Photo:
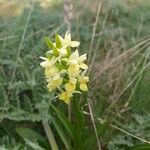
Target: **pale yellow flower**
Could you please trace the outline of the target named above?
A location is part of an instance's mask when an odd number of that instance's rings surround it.
[[[63,47],[59,49],[58,48],[59,55],[60,57],[64,57],[67,56],[67,52],[68,53],[66,49]]]
[[[86,54],[79,56],[78,50],[77,50],[71,54],[69,58],[70,59],[63,59],[69,64],[68,71],[68,75],[73,77],[77,77],[75,76],[79,75],[80,71],[80,67],[81,68],[85,70],[89,67],[83,62],[86,60]]]
[[[57,78],[59,79],[54,79],[52,80],[48,83],[47,87],[49,90],[50,91],[51,91],[59,87],[62,83],[62,78]]]
[[[71,77],[76,77],[79,73],[80,69],[79,71],[79,65],[77,64],[72,64],[74,65],[70,65],[68,68],[68,75]]]
[[[76,41],[71,41],[71,34],[67,31],[65,35],[64,40],[60,35],[59,37],[61,41],[63,47],[65,47],[65,48],[69,46],[72,47],[78,47],[80,44],[80,42]]]
[[[61,77],[59,72],[56,74],[51,78],[47,78],[48,85],[47,86],[50,92],[51,91],[55,89],[60,87],[59,86],[62,84],[62,79],[63,81],[62,77]]]
[[[87,69],[89,67],[83,62],[87,59],[87,55],[86,57],[87,54],[86,54],[80,56],[79,57],[79,53],[77,49],[76,51],[73,52],[70,56],[68,60],[66,59],[65,59],[68,63],[70,65],[79,65],[79,67],[83,69]]]
[[[73,93],[75,90],[76,86],[76,82],[73,82],[69,81],[69,82],[65,84],[65,89],[67,92],[68,93]]]
[[[87,84],[85,83],[89,82],[89,77],[85,76],[81,76],[79,77],[80,89],[83,91],[87,91],[88,89]]]
[[[80,68],[81,68],[85,70],[89,68],[88,67],[84,62],[87,58],[87,54],[85,54],[81,55],[78,59],[78,61]]]
[[[70,99],[72,96],[73,95],[67,92],[63,91],[59,96],[59,99],[64,101],[65,103],[69,104],[70,103]]]
[[[88,91],[88,88],[86,83],[80,83],[80,89],[83,91]]]
[[[46,78],[50,78],[56,75],[58,72],[59,71],[57,67],[53,65],[50,67],[46,67],[45,70],[45,74]]]

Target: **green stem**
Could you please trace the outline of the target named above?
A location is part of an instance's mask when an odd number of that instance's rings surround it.
[[[57,145],[56,142],[56,141],[53,134],[51,129],[48,123],[48,121],[42,121],[43,126],[48,139],[50,145],[52,149],[53,150],[59,150]]]
[[[68,106],[68,119],[71,123],[71,103],[69,103]]]

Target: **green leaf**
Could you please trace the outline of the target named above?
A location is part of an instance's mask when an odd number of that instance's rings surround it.
[[[59,53],[57,49],[54,45],[52,41],[47,37],[44,38],[44,39],[48,47],[53,50],[53,54],[56,56],[59,56]]]
[[[48,59],[50,59],[54,56],[53,55],[47,52],[45,54]]]
[[[102,123],[97,126],[98,131],[100,134],[100,135],[104,136],[105,135],[107,130],[108,130],[109,126],[110,125],[106,122]]]
[[[0,113],[0,118],[7,119],[15,121],[25,121],[29,120],[33,122],[36,121],[41,121],[42,119],[40,115],[38,114],[30,113],[28,112],[13,106],[11,106],[12,111],[9,112],[2,115]]]
[[[55,37],[56,47],[59,48],[63,47],[62,46],[61,40],[60,39],[57,33],[56,32]]]
[[[56,130],[60,137],[66,148],[66,150],[70,150],[71,149],[69,145],[68,141],[62,128],[58,122],[57,120],[53,119],[52,120],[53,124]]]
[[[67,49],[68,55],[67,54],[68,58],[71,54],[71,49],[69,45],[66,49]]]
[[[82,135],[84,130],[85,120],[83,112],[80,110],[80,106],[78,102],[79,101],[73,101],[73,111],[75,114],[74,113],[76,120],[76,125],[74,126],[76,130],[77,134],[75,135],[79,137],[77,137],[78,141],[82,141],[80,140],[82,137]]]
[[[38,139],[39,138],[41,138],[37,132],[31,129],[26,127],[21,127],[23,128],[16,128],[15,131],[23,138],[25,138],[30,140],[34,140],[34,141]]]
[[[0,65],[11,65],[11,66],[15,64],[15,62],[11,60],[4,59],[0,59]]]
[[[72,124],[71,124],[66,116],[53,105],[51,103],[51,106],[55,111],[59,119],[68,132],[70,136],[74,139],[73,127]]]
[[[150,144],[143,144],[139,145],[136,145],[129,150],[150,150]]]
[[[28,145],[34,149],[35,150],[45,150],[45,149],[38,145],[38,144],[27,139],[24,139],[27,145]]]
[[[51,148],[50,147],[48,143],[45,138],[42,137],[39,133],[32,129],[26,127],[22,127],[20,128],[16,128],[15,130],[18,134],[18,135],[24,139],[26,141],[27,140],[31,142],[31,141],[34,142],[39,143],[37,144],[47,149]]]
[[[44,40],[45,41],[47,46],[51,49],[55,48],[54,47],[54,46],[51,40],[47,37],[45,37]]]
[[[59,53],[56,47],[53,48],[53,53],[55,56],[59,56]]]

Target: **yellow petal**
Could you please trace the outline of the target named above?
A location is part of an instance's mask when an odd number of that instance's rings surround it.
[[[62,84],[62,78],[58,78],[60,79],[52,80],[52,81],[48,83],[47,88],[48,86],[49,91],[51,91],[58,87]]]
[[[78,47],[80,44],[80,42],[76,41],[71,41],[70,44],[70,46],[74,48],[74,47]]]
[[[81,83],[85,83],[89,81],[89,77],[87,76],[81,76],[79,79],[80,84]]]
[[[72,60],[76,60],[77,62],[79,58],[79,54],[78,50],[76,50],[71,54],[69,59]]]
[[[81,63],[80,66],[80,68],[85,69],[85,70],[89,68],[88,67],[85,63]]]
[[[79,59],[79,63],[81,63],[87,59],[87,54],[84,54],[80,56]]]
[[[59,96],[59,99],[62,100],[67,104],[69,104],[70,100],[70,99],[72,95],[71,95],[66,92],[62,92]]]
[[[70,82],[69,82],[65,84],[65,90],[69,93],[73,93],[75,91],[76,85]]]
[[[64,47],[60,49],[58,49],[58,50],[61,57],[65,57],[67,55],[67,51]]]
[[[44,61],[39,64],[44,68],[49,67],[51,66],[51,62],[49,61]]]
[[[59,79],[53,80],[51,84],[53,87],[57,87],[60,86],[61,82],[62,84],[62,79],[61,78]]]
[[[77,79],[73,77],[70,76],[69,78],[69,82],[72,82],[70,83],[76,84],[77,83]]]
[[[79,65],[70,65],[68,68],[68,75],[72,77],[76,77],[79,73]]]
[[[71,35],[68,30],[65,35],[65,41],[68,43],[70,43],[71,39]]]
[[[81,83],[80,85],[80,89],[83,91],[87,91],[88,89],[86,83]]]
[[[59,58],[52,57],[50,61],[49,59],[44,57],[39,57],[44,60],[44,61],[39,64],[44,68],[49,67],[50,67],[55,64],[55,63],[58,59]]]
[[[57,67],[53,66],[45,68],[45,74],[46,78],[50,78],[56,74],[57,72],[58,74],[58,70]]]

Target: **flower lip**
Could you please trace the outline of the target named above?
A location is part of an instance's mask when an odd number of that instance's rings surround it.
[[[72,94],[68,93],[65,91],[64,91],[59,95],[59,99],[62,100],[67,104],[71,103],[70,102],[70,98],[72,97]]]

